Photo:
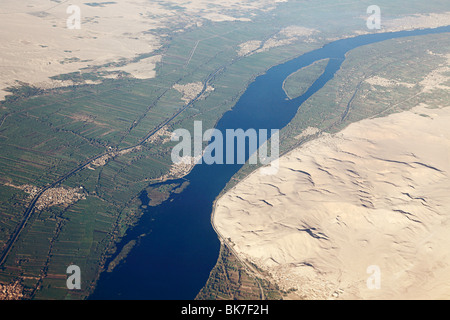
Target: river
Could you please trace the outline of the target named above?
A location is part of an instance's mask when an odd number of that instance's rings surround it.
[[[207,280],[210,272],[218,258],[220,243],[210,221],[214,201],[234,174],[240,169],[243,165],[213,165],[199,164],[184,178],[191,183],[179,194],[173,194],[169,200],[158,206],[147,209],[137,226],[130,230],[119,246],[119,249],[128,242],[151,230],[150,234],[142,238],[124,261],[110,273],[103,272],[90,299],[184,300],[194,299]],[[335,41],[270,69],[251,83],[232,110],[223,115],[216,127],[223,132],[227,129],[280,129],[287,125],[295,115],[300,105],[332,79],[344,60],[346,52],[361,46],[391,39],[412,36],[450,32],[450,26],[440,28],[388,33],[374,33]],[[282,88],[283,81],[292,73],[317,61],[330,58],[325,71],[304,95],[292,100],[286,100],[286,95]]]

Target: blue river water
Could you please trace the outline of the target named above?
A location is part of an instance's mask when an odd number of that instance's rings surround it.
[[[220,242],[211,225],[211,215],[214,201],[234,174],[240,169],[243,165],[214,165],[198,164],[184,180],[172,181],[178,183],[188,180],[190,184],[181,193],[172,195],[169,200],[158,206],[147,209],[137,226],[130,230],[118,248],[145,233],[149,235],[141,238],[125,260],[110,273],[103,272],[90,299],[185,300],[193,299],[206,282],[219,254]],[[274,129],[281,129],[288,124],[295,115],[300,105],[332,79],[344,60],[346,52],[361,46],[395,38],[450,32],[450,26],[440,28],[388,33],[376,33],[335,41],[270,69],[250,84],[233,109],[223,115],[216,127],[223,132],[227,129]],[[287,100],[281,84],[292,73],[319,60],[330,58],[325,71],[308,90],[304,95],[292,100]],[[146,194],[140,196],[145,200]]]

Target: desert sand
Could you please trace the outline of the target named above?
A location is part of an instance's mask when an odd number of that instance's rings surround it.
[[[267,176],[257,170],[219,199],[216,204],[213,222],[220,235],[242,259],[250,261],[264,271],[265,276],[285,290],[296,289],[290,297],[312,299],[450,299],[450,125],[450,107],[432,109],[422,104],[409,111],[354,123],[336,135],[325,134],[280,158],[280,169],[277,175]],[[377,278],[380,287],[374,287],[374,272],[378,268],[380,272]]]
[[[58,0],[30,0],[26,1],[2,0],[0,8],[0,81],[0,101],[9,93],[3,89],[16,85],[20,82],[44,88],[74,85],[70,82],[52,81],[49,77],[78,71],[85,68],[98,67],[112,62],[129,61],[144,53],[151,53],[160,48],[167,34],[160,31],[164,28],[181,32],[195,25],[200,25],[205,21],[251,21],[247,18],[232,16],[237,12],[241,15],[248,15],[255,10],[271,10],[281,1],[265,0],[261,1],[239,0],[216,1],[210,0],[168,0],[163,2],[143,0],[133,0],[86,2],[79,0],[68,1]],[[156,55],[119,68],[115,67],[100,69],[102,71],[124,71],[140,79],[155,77],[155,66],[161,57]],[[71,4],[80,7],[81,22],[80,29],[69,29],[67,23],[73,12],[67,14],[67,9]]]

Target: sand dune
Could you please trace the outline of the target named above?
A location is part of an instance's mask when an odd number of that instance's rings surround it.
[[[295,296],[311,299],[433,299],[450,298],[450,126],[450,108],[430,109],[421,104],[411,111],[352,124],[337,135],[324,135],[281,158],[279,173],[275,176],[261,175],[258,170],[218,200],[213,221],[224,239],[229,239],[236,252],[270,274],[269,278],[285,289],[296,288]],[[373,277],[370,266],[380,268],[380,289],[371,287]]]

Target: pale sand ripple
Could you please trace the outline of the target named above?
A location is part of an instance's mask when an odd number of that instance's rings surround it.
[[[265,176],[256,171],[217,201],[213,222],[223,239],[230,239],[236,252],[270,274],[270,279],[285,289],[295,288],[297,297],[316,299],[338,298],[343,299],[421,299],[450,298],[450,143],[450,107],[439,109],[428,109],[423,104],[410,111],[352,124],[337,135],[324,135],[281,158],[279,174],[272,176]],[[370,290],[367,286],[367,268],[373,264],[381,268],[381,290]]]

